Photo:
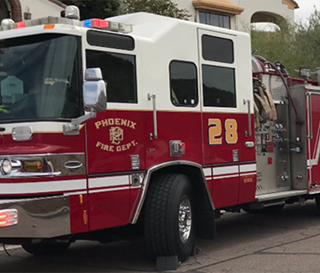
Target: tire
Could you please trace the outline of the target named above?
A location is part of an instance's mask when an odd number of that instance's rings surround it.
[[[42,255],[51,255],[58,254],[62,253],[66,251],[70,245],[70,243],[40,243],[36,244],[29,244],[21,245],[24,250],[29,253],[35,255],[39,256]]]
[[[285,204],[280,204],[282,205],[277,205],[268,207],[261,209],[249,209],[243,208],[244,211],[248,213],[256,214],[273,213],[277,213],[281,211],[283,209],[284,205]]]
[[[318,197],[315,197],[315,200],[318,211],[320,212],[320,196],[316,196]]]
[[[196,235],[195,230],[195,217],[194,196],[190,181],[187,176],[180,174],[166,174],[156,178],[151,184],[149,190],[145,205],[145,214],[144,229],[146,242],[154,257],[175,256],[182,262],[186,260],[194,251]]]

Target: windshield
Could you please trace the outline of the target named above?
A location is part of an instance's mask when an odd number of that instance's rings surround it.
[[[80,102],[81,95],[79,63],[80,49],[80,38],[75,36],[56,34],[45,34],[9,39],[0,41],[0,123],[15,120],[29,120],[68,119],[78,117],[81,111]]]

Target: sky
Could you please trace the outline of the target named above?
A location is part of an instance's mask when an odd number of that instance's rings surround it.
[[[307,18],[314,12],[314,6],[316,6],[317,10],[319,10],[320,12],[320,0],[295,0],[299,5],[300,8],[295,10],[295,19],[297,22],[301,20],[301,21],[305,23],[307,22]]]

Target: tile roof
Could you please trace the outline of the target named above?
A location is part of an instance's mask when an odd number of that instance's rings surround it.
[[[290,0],[290,1],[297,6],[295,7],[296,9],[299,8],[299,4],[295,1],[294,0]]]

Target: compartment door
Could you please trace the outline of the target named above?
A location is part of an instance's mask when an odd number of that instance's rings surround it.
[[[309,91],[308,90],[306,98],[307,112],[307,122],[308,144],[308,166],[309,186],[309,190],[314,191],[319,191],[320,187],[320,164],[319,160],[320,154],[320,88],[314,87],[315,90]]]

